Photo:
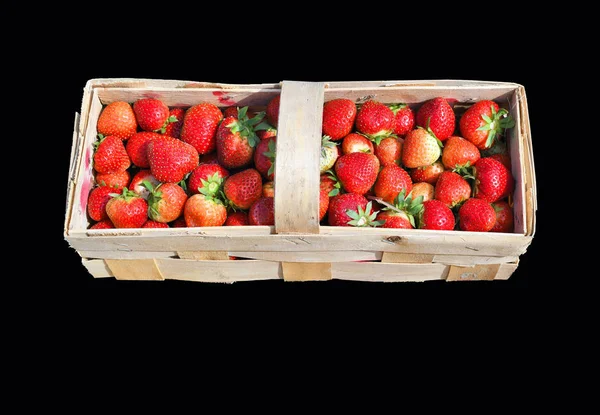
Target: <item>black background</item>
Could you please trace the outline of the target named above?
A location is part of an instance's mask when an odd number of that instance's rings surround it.
[[[88,44],[88,53],[81,55],[72,35],[40,41],[42,47],[57,47],[54,58],[62,62],[53,81],[60,85],[52,110],[58,158],[52,163],[58,181],[48,233],[47,253],[53,267],[42,287],[52,291],[51,308],[61,312],[61,319],[72,320],[83,318],[97,326],[119,325],[123,331],[171,326],[184,331],[217,328],[248,334],[265,324],[276,334],[279,330],[307,333],[317,330],[324,335],[335,334],[337,330],[378,331],[393,333],[413,325],[425,330],[440,330],[449,325],[477,322],[476,330],[496,329],[506,331],[522,329],[528,320],[532,287],[544,277],[539,264],[544,260],[542,241],[546,225],[542,200],[544,193],[544,145],[539,145],[546,101],[544,79],[539,77],[539,55],[524,52],[522,44],[500,36],[496,39],[470,37],[462,43],[454,34],[451,41],[426,40],[400,33],[385,37],[381,32],[374,33],[381,41],[371,42],[362,35],[327,41],[306,41],[302,36],[307,29],[278,38],[274,31],[282,27],[264,28],[268,36],[258,38],[240,33],[226,35],[208,28],[177,35],[162,36],[156,47],[122,32],[116,35],[107,29],[79,33],[74,37]],[[80,111],[83,88],[88,79],[114,77],[171,79],[231,83],[278,82],[282,80],[330,81],[445,79],[465,79],[516,82],[525,86],[530,112],[538,187],[537,234],[514,274],[507,281],[448,283],[442,281],[419,283],[367,283],[342,281],[291,283],[280,281],[260,281],[229,284],[213,284],[179,281],[135,282],[93,278],[81,264],[80,256],[63,239],[64,208],[74,113]],[[357,43],[367,40],[368,48]]]

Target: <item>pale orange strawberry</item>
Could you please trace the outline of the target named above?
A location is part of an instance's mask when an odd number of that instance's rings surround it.
[[[382,168],[375,183],[374,190],[375,195],[380,198],[389,203],[393,203],[394,200],[403,189],[407,195],[412,189],[412,181],[409,174],[402,168],[395,164],[390,164]]]
[[[126,188],[123,188],[121,195],[116,195],[109,200],[106,206],[106,211],[109,218],[116,228],[141,228],[148,219],[148,205],[145,199],[141,198],[135,193],[130,191]]]
[[[427,166],[413,169],[410,172],[413,182],[426,182],[430,184],[435,185],[440,175],[445,169],[441,161],[438,160],[432,164]]]
[[[145,181],[149,182],[153,186],[157,186],[161,183],[149,172],[151,171],[147,169],[139,170],[135,175],[131,181],[128,188],[137,194],[144,199],[148,199],[149,193],[150,193],[144,182]]]
[[[451,208],[462,204],[463,202],[471,197],[472,189],[468,182],[459,174],[449,170],[445,170],[440,176],[435,186],[435,191],[434,195],[435,199],[439,200]]]
[[[119,189],[119,190],[127,186],[130,182],[131,177],[129,171],[125,170],[120,172],[112,173],[105,174],[97,173],[95,177],[96,179],[96,183],[100,186],[107,186]]]
[[[269,181],[263,184],[263,189],[262,196],[265,197],[274,197],[274,183],[273,181]]]
[[[188,197],[185,191],[178,184],[172,183],[162,183],[155,187],[147,180],[144,184],[150,192],[148,198],[148,214],[149,218],[157,222],[166,223],[174,221],[183,213],[183,209]]]
[[[97,123],[97,132],[104,136],[116,136],[122,140],[126,140],[136,132],[138,126],[135,115],[131,105],[127,102],[123,101],[115,101],[105,106],[99,116]]]
[[[423,128],[418,128],[411,131],[406,135],[402,148],[402,164],[408,168],[415,168],[429,166],[439,159],[441,154],[441,144],[435,136]]]
[[[422,196],[424,201],[434,199],[434,187],[432,184],[425,182],[420,182],[416,183],[413,183],[411,194],[412,198],[415,199],[420,196]]]
[[[402,147],[404,140],[401,138],[389,137],[383,139],[380,143],[375,145],[374,152],[375,156],[379,159],[381,165],[385,166],[389,164],[394,164],[399,165],[401,160]]]
[[[341,150],[342,154],[346,154],[356,152],[374,153],[374,147],[372,141],[366,137],[360,134],[355,133],[351,133],[344,137],[342,141]]]
[[[468,167],[474,165],[481,157],[479,149],[475,145],[459,136],[451,136],[446,140],[442,153],[442,162],[447,170],[460,169],[464,167]]]
[[[223,226],[227,218],[227,210],[223,203],[220,199],[200,194],[195,194],[188,198],[185,204],[184,213],[185,222],[188,227],[202,227]]]

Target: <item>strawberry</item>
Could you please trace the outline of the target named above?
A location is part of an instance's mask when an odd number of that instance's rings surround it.
[[[166,223],[158,222],[153,220],[149,220],[141,227],[144,228],[169,228],[169,225]]]
[[[473,196],[487,201],[493,203],[509,195],[514,190],[514,179],[511,173],[501,162],[489,157],[484,157],[477,161],[472,168],[475,181],[473,192]]]
[[[355,133],[351,133],[344,137],[342,142],[341,149],[342,154],[346,154],[354,152],[374,153],[374,147],[372,141],[366,137],[360,134]]]
[[[438,179],[440,174],[445,170],[442,162],[438,160],[432,164],[424,167],[415,168],[410,172],[413,182],[425,182],[430,184],[435,185]]]
[[[463,202],[471,197],[471,187],[467,181],[462,176],[455,172],[448,170],[442,172],[435,186],[434,198],[442,202],[451,208],[462,204]]]
[[[441,97],[437,97],[427,101],[417,110],[416,117],[416,124],[422,128],[431,129],[436,138],[443,142],[453,134],[455,129],[455,115],[453,109],[445,99]]]
[[[159,181],[165,183],[175,183],[180,181],[198,165],[199,161],[199,154],[193,146],[178,139],[166,136],[161,136],[163,137],[152,139],[148,145],[148,158],[152,175]]]
[[[255,132],[257,136],[260,140],[263,140],[277,136],[277,130],[272,127],[268,127],[264,130],[259,130],[255,131]]]
[[[416,128],[408,133],[405,138],[402,148],[402,162],[405,167],[410,168],[415,168],[428,166],[437,161],[441,154],[441,144],[431,132],[423,128]]]
[[[183,120],[185,115],[186,109],[179,107],[169,109],[169,122],[166,127],[164,134],[165,135],[176,138],[180,138],[180,135],[183,124]]]
[[[154,98],[143,98],[135,101],[133,105],[133,110],[135,114],[138,125],[142,130],[152,132],[158,132],[162,134],[166,133],[166,128],[169,123],[178,120],[175,118],[170,118],[168,106],[161,100]]]
[[[144,181],[148,181],[150,183],[155,187],[161,183],[149,172],[151,171],[147,169],[138,171],[135,175],[131,181],[128,188],[142,198],[147,199],[150,193],[146,186],[144,185]]]
[[[97,132],[104,136],[116,136],[122,140],[126,140],[136,132],[138,127],[134,111],[129,103],[122,101],[114,101],[103,108],[103,109],[99,116],[97,123]]]
[[[413,110],[406,104],[394,104],[389,107],[395,115],[395,126],[393,134],[399,137],[403,137],[414,128],[415,120],[415,115]]]
[[[509,154],[505,152],[501,153],[497,153],[489,156],[491,158],[496,160],[500,162],[510,171],[511,169],[511,162]]]
[[[131,177],[129,171],[125,170],[120,172],[115,173],[111,173],[105,174],[97,173],[95,177],[96,179],[96,183],[100,186],[107,186],[115,188],[119,190],[129,185]]]
[[[393,132],[395,128],[395,116],[392,110],[382,103],[374,100],[369,100],[361,106],[357,113],[355,123],[357,131],[367,136],[377,144],[383,138],[390,136]]]
[[[183,215],[171,223],[171,227],[175,228],[179,228],[183,227],[183,228],[187,227],[187,225],[185,221],[185,217]]]
[[[328,210],[330,198],[329,195],[329,190],[321,185],[319,196],[319,221],[322,221],[326,214]]]
[[[246,114],[248,107],[245,107],[240,110],[237,118],[233,117],[224,118],[217,130],[216,137],[217,158],[222,166],[229,169],[238,168],[243,168],[249,165],[253,159],[254,149],[260,141],[255,132],[255,128],[262,118],[259,116],[249,119]]]
[[[141,168],[148,168],[149,164],[147,152],[149,142],[158,137],[159,138],[164,136],[154,132],[143,131],[133,134],[127,142],[126,149],[128,155],[134,165]]]
[[[162,183],[157,186],[153,186],[148,180],[142,184],[149,190],[148,203],[148,214],[149,218],[157,222],[166,223],[174,221],[183,213],[183,209],[188,197],[185,191],[178,184],[172,183]]]
[[[393,203],[393,202],[401,191],[405,191],[406,194],[410,193],[412,189],[412,181],[409,174],[402,168],[395,164],[390,164],[382,168],[375,183],[374,190],[375,195],[388,203]]]
[[[406,195],[406,191],[404,188],[396,197],[393,201],[393,203],[384,208],[377,216],[377,220],[383,223],[382,228],[398,228],[411,229],[416,227],[414,217],[420,214],[423,209],[423,197],[413,197],[412,194]]]
[[[323,107],[322,130],[322,134],[330,137],[334,141],[340,140],[349,134],[350,134],[353,128],[357,113],[357,109],[355,104],[351,99],[339,98],[324,103]]]
[[[279,104],[280,106],[280,95],[277,95],[268,102],[266,109],[266,118],[269,124],[276,129],[278,128]]]
[[[266,225],[264,226],[274,225],[274,198],[270,197],[259,197],[251,206],[248,212],[248,217],[249,225]]]
[[[223,180],[230,175],[229,171],[216,163],[201,163],[193,170],[188,179],[187,187],[191,195],[199,193],[202,187],[208,187],[212,195],[216,195],[222,187]]]
[[[383,139],[379,144],[375,145],[374,152],[375,156],[379,159],[381,165],[385,166],[389,164],[394,164],[399,165],[401,159],[402,147],[404,140],[401,138],[389,137]]]
[[[114,226],[108,217],[96,223],[89,228],[90,229],[112,229],[115,227]]]
[[[239,108],[235,106],[231,106],[226,108],[223,110],[223,117],[225,118],[229,117],[233,117],[237,118]]]
[[[244,211],[239,211],[235,212],[232,212],[228,215],[226,220],[224,224],[224,226],[245,226],[249,225],[248,213]]]
[[[493,228],[496,220],[496,213],[491,204],[483,199],[471,198],[463,203],[458,212],[459,224],[460,229],[464,231],[487,232]]]
[[[265,197],[274,197],[274,183],[273,181],[269,181],[269,182],[264,183],[262,187],[262,196]]]
[[[245,210],[249,209],[252,204],[262,196],[262,178],[259,172],[253,168],[250,168],[234,174],[225,179],[223,190],[225,196],[232,207]]]
[[[356,210],[348,209],[345,214],[350,219],[345,226],[362,227],[375,227],[380,226],[384,223],[381,221],[377,221],[376,218],[379,211],[373,211],[372,204],[370,200],[363,209],[361,204],[358,205]],[[339,206],[336,206],[335,210],[339,209]]]
[[[481,156],[479,150],[475,145],[459,136],[452,136],[447,139],[442,152],[442,162],[445,168],[450,170],[457,169],[474,165],[478,161]]]
[[[276,137],[261,140],[257,145],[254,154],[254,167],[260,172],[264,179],[270,181],[274,180],[274,172],[275,164],[274,164],[276,153]]]
[[[225,222],[227,218],[227,210],[223,203],[220,199],[200,194],[196,194],[189,197],[185,204],[184,211],[185,222],[188,227],[195,227],[222,226]]]
[[[348,211],[358,212],[359,209],[363,211],[367,208],[368,201],[364,196],[354,193],[344,193],[332,197],[329,202],[328,215],[328,222],[330,226],[352,226],[348,224],[354,219],[348,215]]]
[[[148,219],[148,205],[145,199],[141,198],[135,193],[123,187],[121,195],[115,194],[108,202],[106,206],[106,211],[110,219],[116,228],[141,228]]]
[[[416,183],[413,183],[411,194],[413,199],[415,199],[420,196],[422,196],[424,201],[434,199],[434,187],[432,184],[425,182],[420,182]]]
[[[326,135],[322,137],[322,140],[320,158],[320,173],[323,173],[332,168],[337,160],[339,156],[339,150],[335,142],[330,141],[330,137]]]
[[[495,138],[503,135],[506,129],[514,127],[515,123],[514,119],[508,115],[508,111],[502,107],[502,110],[496,102],[489,100],[480,100],[471,106],[465,111],[460,120],[459,125],[461,136],[471,142],[481,150],[491,148],[494,143]]]
[[[107,218],[108,216],[106,212],[106,206],[108,202],[112,197],[111,194],[120,191],[112,187],[106,186],[101,186],[93,188],[88,197],[87,210],[90,218],[95,221],[101,221]]]
[[[440,201],[435,199],[434,199],[423,202],[423,209],[419,218],[419,226],[421,229],[442,230],[453,230],[455,226],[455,220],[454,215],[450,208]]]
[[[367,153],[351,153],[340,156],[335,165],[335,172],[340,183],[347,192],[363,195],[374,185],[378,175],[380,165],[379,161],[375,155]]]
[[[200,156],[200,163],[207,164],[218,164],[218,160],[216,151],[214,151],[214,152],[206,154]]]
[[[207,154],[213,151],[216,145],[216,132],[220,122],[223,120],[223,115],[220,109],[216,105],[209,103],[200,103],[187,109],[184,117],[180,135],[181,140],[191,145],[197,150],[198,154]]]
[[[338,180],[333,171],[329,170],[325,174],[321,174],[320,179],[320,189],[325,189],[330,197],[337,195],[340,191],[341,185]]]
[[[99,173],[106,174],[122,172],[128,169],[131,163],[123,142],[118,136],[109,136],[105,137],[101,136],[99,143],[96,143],[96,149],[93,157],[94,165],[94,169]]]
[[[509,233],[513,232],[514,228],[514,215],[512,209],[506,200],[502,200],[491,204],[496,214],[496,220],[491,232],[502,232]]]

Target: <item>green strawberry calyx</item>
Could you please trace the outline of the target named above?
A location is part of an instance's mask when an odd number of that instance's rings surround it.
[[[411,225],[415,228],[417,227],[415,223],[415,217],[419,218],[423,208],[423,196],[421,195],[414,199],[412,197],[412,193],[406,194],[406,189],[403,188],[394,200],[393,204],[388,203],[378,197],[369,196],[368,198],[377,202],[385,206],[382,210],[397,212],[406,215]]]
[[[109,193],[109,196],[116,198],[121,199],[127,202],[134,198],[139,198],[139,195],[133,191],[129,190],[127,187],[123,187],[122,192],[121,194],[115,193]]]
[[[327,177],[331,178],[334,182],[334,189],[331,190],[328,194],[329,198],[335,196],[339,194],[341,189],[341,184],[338,179],[334,172],[331,169],[326,171]]]
[[[407,107],[408,105],[404,103],[398,103],[394,104],[387,105],[392,111],[396,116],[399,111],[399,110]]]
[[[431,135],[435,138],[440,148],[442,148],[444,147],[442,141],[437,138],[437,137],[430,127],[430,125],[431,117],[429,117],[427,121],[427,124],[425,130]],[[418,127],[421,128],[423,127]]]
[[[162,198],[162,192],[159,190],[162,184],[158,184],[155,188],[149,180],[142,180],[142,185],[149,191],[148,200],[147,198],[148,206],[148,215],[152,220],[156,220],[160,215],[158,205]]]
[[[251,119],[247,116],[248,107],[247,107],[238,108],[238,119],[234,120],[226,125],[232,133],[237,134],[246,139],[251,147],[255,147],[260,140],[254,131],[267,129],[264,124],[270,127],[267,123],[262,124],[261,122],[265,115],[264,112],[259,113]]]
[[[477,128],[478,131],[488,131],[488,136],[485,145],[486,148],[490,148],[493,144],[496,137],[504,134],[504,131],[515,126],[515,120],[508,114],[508,110],[501,108],[497,113],[493,105],[491,105],[491,110],[492,116],[490,117],[485,114],[481,114],[484,124]]]
[[[385,221],[375,221],[376,217],[379,211],[372,212],[372,203],[373,202],[369,201],[364,209],[359,205],[357,211],[351,210],[347,210],[346,213],[351,219],[348,223],[348,225],[356,227],[377,227],[383,225]]]
[[[271,163],[271,165],[268,170],[267,175],[269,176],[274,173],[275,166],[276,150],[276,144],[274,140],[270,140],[268,143],[268,151],[264,152],[263,151],[263,155],[267,157]]]
[[[221,192],[223,183],[223,178],[216,171],[213,175],[208,176],[206,180],[201,178],[201,186],[198,187],[198,192],[209,198],[215,198]]]
[[[179,121],[177,117],[173,115],[170,115],[165,121],[161,128],[158,129],[153,132],[156,132],[161,134],[165,134],[167,126],[171,123],[177,122]]]
[[[469,180],[467,179],[475,180],[474,172],[474,168],[471,164],[469,160],[463,165],[459,165],[457,164],[452,171],[460,175],[465,179]]]

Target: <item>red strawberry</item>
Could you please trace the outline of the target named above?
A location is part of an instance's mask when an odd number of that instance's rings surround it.
[[[260,172],[264,179],[270,181],[274,180],[274,172],[275,164],[274,164],[276,153],[276,137],[261,140],[257,145],[254,154],[254,167]]]
[[[328,215],[328,223],[332,226],[352,226],[348,223],[354,219],[348,215],[348,211],[358,212],[359,208],[363,210],[367,208],[368,201],[364,196],[353,193],[346,193],[337,195],[331,198],[329,202]]]
[[[277,95],[268,102],[266,109],[266,119],[273,127],[277,129],[278,127],[279,106],[280,104],[280,95]]]
[[[458,136],[452,136],[447,139],[442,152],[442,161],[445,167],[446,168],[451,170],[474,165],[480,158],[480,153],[478,148],[470,142]]]
[[[399,137],[403,137],[414,128],[415,119],[415,115],[412,109],[408,105],[404,104],[395,104],[390,106],[390,108],[395,115],[395,127],[393,133]]]
[[[255,131],[255,132],[257,136],[260,140],[263,140],[277,136],[277,130],[274,128],[270,127],[264,130],[259,130]]]
[[[197,227],[222,226],[225,222],[227,218],[227,211],[220,199],[215,198],[201,194],[195,194],[190,197],[185,204],[184,211],[185,222],[188,227]]]
[[[425,102],[417,111],[416,116],[416,121],[417,125],[425,129],[430,128],[437,139],[444,141],[454,133],[455,127],[455,115],[453,109],[445,99],[440,97],[438,97]]]
[[[489,156],[491,158],[496,160],[500,162],[510,171],[511,169],[511,160],[509,154],[505,152],[501,153],[497,153]]]
[[[322,186],[321,185],[319,196],[319,221],[322,221],[326,214],[328,210],[329,204],[330,199],[328,190]]]
[[[103,108],[98,119],[97,126],[97,132],[105,136],[116,136],[122,140],[126,140],[134,134],[137,130],[137,123],[134,111],[129,103],[122,101],[114,101]]]
[[[404,188],[396,197],[391,204],[377,215],[377,220],[382,222],[382,228],[398,228],[411,229],[416,227],[414,217],[420,214],[423,209],[422,201],[422,197],[413,197],[412,194],[406,195],[406,191]]]
[[[402,147],[404,140],[401,138],[388,137],[383,139],[380,143],[375,146],[374,152],[375,156],[379,159],[381,165],[385,166],[389,164],[394,164],[398,165],[401,160]]]
[[[201,163],[193,170],[188,179],[188,184],[187,186],[190,194],[195,194],[200,193],[199,189],[206,186],[212,195],[216,195],[221,188],[224,179],[229,176],[229,171],[216,163]]]
[[[88,197],[88,201],[87,206],[88,214],[91,219],[95,221],[100,221],[107,218],[106,207],[108,201],[112,198],[111,194],[118,193],[120,190],[107,186],[101,186],[93,188]]]
[[[223,190],[225,196],[233,207],[245,210],[249,209],[252,204],[262,196],[262,179],[260,174],[256,169],[250,168],[234,174],[225,179]]]
[[[367,153],[351,153],[340,156],[335,165],[335,170],[337,177],[341,184],[347,192],[363,195],[374,185],[378,175],[380,165],[379,161],[375,155]]]
[[[114,226],[110,220],[111,219],[106,218],[96,223],[89,228],[90,229],[112,229],[115,227]]]
[[[147,181],[153,185],[151,186],[157,186],[161,183],[150,173],[150,170],[144,169],[146,170],[141,170],[134,176],[129,185],[129,190],[133,191],[139,196],[145,199],[148,199],[149,191],[143,182]]]
[[[96,174],[96,183],[100,186],[107,186],[115,188],[119,190],[129,185],[131,177],[129,171],[125,170],[120,172],[114,173],[102,174],[100,173]]]
[[[123,188],[121,194],[114,197],[109,200],[106,206],[106,211],[110,219],[116,228],[141,228],[148,219],[148,205],[145,199],[141,198],[135,193],[130,191],[126,188]]]
[[[459,224],[460,229],[464,231],[487,232],[493,228],[496,220],[496,213],[490,203],[484,200],[475,198],[470,198],[463,203],[458,212]]]
[[[274,225],[274,198],[268,197],[259,197],[251,206],[248,212],[249,225]]]
[[[172,121],[169,116],[169,109],[167,105],[159,99],[153,98],[143,98],[135,101],[133,105],[133,110],[135,114],[138,125],[144,131],[165,133],[167,125]]]
[[[481,150],[491,148],[496,137],[503,135],[506,129],[514,127],[515,123],[512,117],[508,116],[508,111],[502,107],[502,110],[496,102],[489,100],[481,100],[472,105],[465,111],[460,120],[459,125],[461,136],[471,142]]]
[[[151,172],[160,182],[167,183],[175,183],[180,181],[198,165],[199,161],[199,154],[193,146],[178,139],[166,136],[160,138],[156,138],[150,141],[147,153]]]
[[[395,128],[395,116],[392,110],[381,102],[370,100],[363,104],[357,112],[355,124],[358,131],[359,132],[366,135],[376,143],[383,138],[390,136],[393,132]]]
[[[143,168],[149,168],[149,163],[147,153],[148,145],[150,141],[157,137],[160,138],[164,136],[157,133],[144,131],[133,134],[127,142],[126,147],[127,153],[133,164],[138,167]]]
[[[322,134],[330,137],[334,141],[340,140],[349,134],[350,134],[353,128],[357,113],[357,109],[355,104],[351,99],[339,98],[324,103],[323,108],[322,130]]]
[[[245,226],[249,225],[248,213],[244,211],[239,211],[235,212],[232,212],[228,215],[226,220],[224,224],[224,226]]]
[[[334,196],[338,194],[341,186],[337,178],[333,172],[330,171],[320,176],[320,188],[325,189],[330,197]]]
[[[155,187],[147,181],[144,184],[150,192],[148,199],[148,214],[149,218],[157,222],[166,223],[174,221],[183,213],[183,209],[188,197],[185,191],[178,184],[172,183],[162,183]]]
[[[435,199],[434,199],[423,202],[423,209],[420,216],[419,225],[420,229],[445,230],[453,230],[455,226],[455,220],[454,215],[450,208],[440,201]]]
[[[513,232],[514,228],[514,215],[512,209],[507,201],[502,200],[491,204],[496,214],[496,220],[491,232],[502,232],[509,233]]]
[[[207,164],[218,164],[218,160],[216,151],[214,151],[214,152],[206,154],[200,156],[200,163]]]
[[[489,157],[484,157],[477,161],[473,167],[473,174],[475,181],[473,193],[474,197],[486,200],[491,203],[495,202],[509,195],[514,190],[514,180],[511,173],[501,162]]]
[[[169,110],[169,122],[166,127],[164,134],[168,136],[176,138],[180,138],[180,135],[183,124],[183,120],[186,112],[184,108],[176,107],[178,108],[173,108]]]
[[[416,169],[411,170],[411,177],[414,182],[426,182],[430,184],[435,185],[438,179],[440,174],[445,170],[443,165],[441,161],[437,161],[432,164],[424,167],[414,168]]]
[[[171,223],[171,227],[175,228],[179,228],[183,227],[183,228],[187,227],[187,225],[185,221],[185,217],[183,215]]]
[[[412,198],[415,199],[420,196],[424,197],[423,198],[423,202],[429,200],[434,199],[434,187],[432,184],[425,182],[419,182],[417,183],[413,183],[411,194]]]
[[[216,145],[216,132],[220,122],[223,120],[223,115],[220,109],[216,105],[209,103],[200,103],[187,109],[184,117],[180,135],[181,140],[193,146],[199,154],[207,154],[213,151]]]
[[[233,117],[237,118],[238,116],[238,112],[239,108],[235,106],[231,106],[226,108],[223,110],[223,117],[225,118],[229,117]]]
[[[440,176],[435,186],[435,193],[434,195],[435,199],[439,200],[451,208],[461,204],[466,200],[470,198],[472,190],[468,182],[459,174],[449,170],[445,170]]]
[[[260,141],[256,135],[254,127],[260,122],[261,116],[248,119],[246,112],[248,107],[244,107],[239,111],[238,118],[230,117],[223,119],[217,130],[216,137],[217,158],[222,166],[230,169],[247,167],[253,160],[254,149]]]
[[[169,228],[169,225],[166,223],[158,222],[153,220],[149,220],[141,227],[144,228]]]
[[[122,140],[116,136],[108,136],[100,139],[93,157],[94,161],[94,168],[98,173],[105,174],[115,173],[125,171],[130,166],[131,162],[128,155]]]
[[[409,174],[402,168],[395,164],[390,164],[382,168],[377,178],[374,188],[375,195],[380,198],[389,203],[393,203],[396,198],[403,189],[407,195],[412,189],[412,181]]]
[[[424,167],[432,164],[437,161],[441,154],[441,147],[438,139],[424,128],[416,128],[408,133],[405,138],[402,148],[402,162],[405,167],[410,168]]]
[[[374,153],[374,147],[372,141],[360,134],[355,133],[351,133],[346,136],[343,139],[341,147],[342,154],[346,154],[356,152],[370,153]]]
[[[262,189],[263,187],[262,196],[265,197],[274,197],[274,183],[273,181],[269,181],[269,182],[264,183]]]

